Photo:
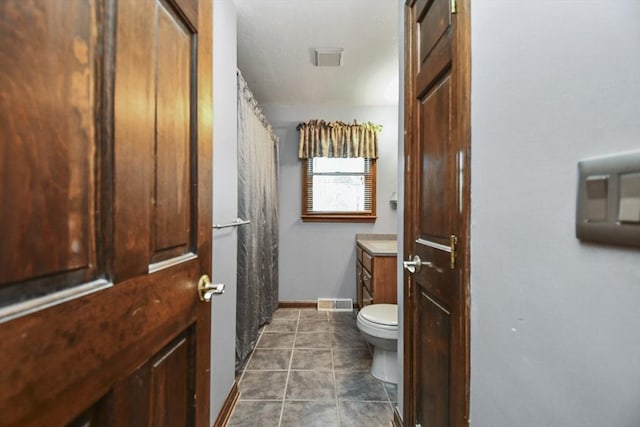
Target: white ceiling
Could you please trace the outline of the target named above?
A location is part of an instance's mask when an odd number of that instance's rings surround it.
[[[234,0],[237,10],[238,52],[238,66],[260,104],[296,105],[301,104],[362,105],[396,105],[398,101],[398,6],[395,0]],[[317,67],[313,65],[315,47],[326,48],[344,48],[343,63],[341,67]]]

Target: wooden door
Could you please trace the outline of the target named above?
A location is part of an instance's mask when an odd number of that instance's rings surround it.
[[[206,0],[0,0],[0,344],[0,426],[205,426],[209,424],[209,399],[210,305],[199,302],[196,287],[200,275],[211,272],[211,126],[212,84],[211,65],[212,3]]]
[[[405,425],[428,427],[461,426],[468,424],[469,352],[468,302],[469,190],[469,66],[468,1],[436,0],[407,1],[405,34],[406,44],[406,111],[405,126],[408,131],[405,143],[405,255],[420,257],[422,263],[413,274],[405,270],[405,360],[404,367]]]

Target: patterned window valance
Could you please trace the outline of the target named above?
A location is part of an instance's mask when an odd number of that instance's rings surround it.
[[[299,132],[299,149],[298,158],[303,159],[314,157],[332,157],[347,158],[360,157],[374,159],[378,158],[377,147],[377,139],[382,126],[368,122],[359,124],[355,121],[351,124],[340,122],[326,122],[322,120],[312,120],[305,123],[300,123],[297,128]]]

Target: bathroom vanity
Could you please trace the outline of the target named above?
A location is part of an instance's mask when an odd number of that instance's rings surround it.
[[[395,234],[356,234],[356,277],[357,303],[360,308],[372,304],[386,303],[397,304],[397,242]]]

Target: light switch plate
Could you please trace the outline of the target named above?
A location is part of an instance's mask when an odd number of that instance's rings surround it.
[[[578,165],[578,185],[576,213],[576,236],[581,240],[598,242],[616,245],[624,245],[640,247],[640,152],[632,152],[580,161]]]
[[[595,175],[586,177],[585,183],[586,187],[586,202],[584,219],[589,222],[596,221],[605,221],[607,216],[607,203],[608,185],[609,175]]]
[[[620,194],[619,201],[618,220],[621,222],[640,224],[640,173],[633,173],[631,174],[624,174],[620,175]]]

